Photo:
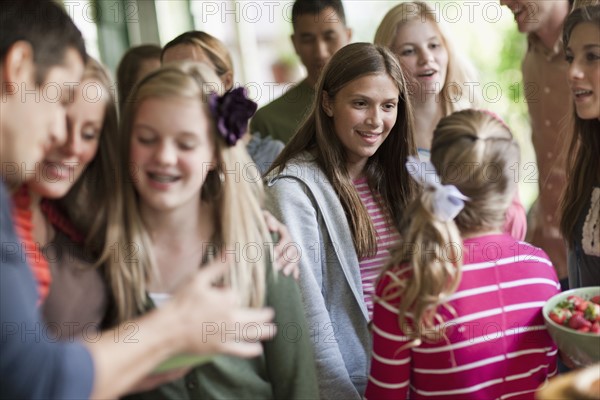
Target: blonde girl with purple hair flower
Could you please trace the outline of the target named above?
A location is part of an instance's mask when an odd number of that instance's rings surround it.
[[[293,278],[276,271],[272,264],[272,241],[262,211],[262,186],[260,178],[236,169],[239,165],[249,165],[249,158],[240,139],[257,105],[246,98],[242,88],[222,95],[213,92],[219,79],[208,65],[192,62],[170,64],[144,78],[135,88],[125,109],[122,125],[121,138],[124,203],[124,224],[117,239],[133,257],[128,259],[123,256],[112,267],[112,276],[123,290],[117,294],[120,319],[127,319],[158,306],[196,271],[212,259],[227,255],[230,267],[220,284],[235,290],[247,307],[269,306],[275,309],[277,333],[272,341],[263,343],[264,355],[248,360],[218,355],[210,361],[193,369],[182,378],[148,392],[137,394],[135,398],[317,398],[316,378],[299,291]],[[241,330],[268,329],[264,326],[251,327],[239,326]],[[210,335],[209,321],[206,330],[197,335]]]

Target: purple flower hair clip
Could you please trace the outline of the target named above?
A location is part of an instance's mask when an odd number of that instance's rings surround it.
[[[220,96],[214,92],[209,95],[208,99],[208,103],[212,113],[216,120],[217,130],[229,146],[235,145],[238,140],[246,133],[249,119],[253,116],[257,108],[257,104],[251,100],[247,98],[245,89],[241,86]]]

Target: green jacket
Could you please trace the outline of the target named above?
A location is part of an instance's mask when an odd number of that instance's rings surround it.
[[[266,306],[272,307],[275,311],[274,321],[277,327],[277,333],[274,339],[263,343],[264,353],[260,356],[250,359],[243,359],[227,356],[216,356],[213,361],[202,365],[194,369],[183,378],[161,386],[154,390],[129,396],[130,400],[171,399],[319,399],[314,360],[308,327],[305,319],[301,297],[297,284],[293,279],[278,272],[275,280],[272,268],[268,265]]]
[[[280,97],[258,110],[252,119],[250,125],[250,130],[253,135],[258,132],[261,137],[270,137],[274,139],[279,140],[286,144],[301,126],[303,121],[311,111],[315,96],[315,90],[303,80]]]

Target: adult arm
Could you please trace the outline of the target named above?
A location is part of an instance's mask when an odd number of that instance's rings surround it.
[[[325,239],[321,235],[317,212],[305,185],[296,179],[284,178],[276,181],[267,188],[267,209],[289,228],[292,239],[300,254],[300,275],[299,284],[302,295],[305,313],[309,328],[317,369],[320,397],[324,399],[331,398],[359,399],[360,395],[355,388],[347,370],[336,339],[331,333],[335,331],[322,292],[322,270],[325,257],[322,245]]]
[[[214,279],[225,271],[225,265],[215,265],[200,271],[172,302],[156,312],[90,339],[85,345],[77,343],[56,343],[42,322],[36,304],[35,285],[14,231],[10,211],[10,206],[3,187],[0,187],[0,237],[1,253],[0,280],[0,317],[1,321],[0,360],[0,398],[86,398],[90,397],[111,398],[123,394],[164,359],[183,350],[204,353],[221,353],[249,357],[260,354],[262,347],[259,343],[249,343],[233,335],[220,335],[220,330],[224,328],[235,331],[232,327],[234,321],[249,325],[249,329],[239,331],[252,339],[268,337],[269,329],[253,332],[251,323],[263,324],[272,318],[272,310],[246,310],[235,307],[235,296],[229,291],[211,287]],[[217,330],[205,335],[207,324]]]
[[[204,354],[227,354],[240,357],[254,357],[262,353],[261,340],[269,339],[275,330],[268,321],[272,320],[273,312],[269,309],[238,309],[236,295],[230,290],[213,287],[213,283],[227,270],[226,264],[214,264],[204,268],[198,272],[188,285],[176,294],[175,298],[164,306],[149,313],[140,318],[122,325],[108,332],[103,332],[101,340],[87,344],[96,366],[93,397],[98,398],[110,398],[123,394],[149,373],[162,361],[171,356],[185,352],[192,352]]]

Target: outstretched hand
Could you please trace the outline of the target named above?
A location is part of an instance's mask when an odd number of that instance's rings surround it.
[[[184,287],[178,291],[170,304],[164,305],[180,316],[181,322],[186,330],[184,346],[185,350],[205,354],[226,354],[239,357],[253,357],[262,353],[261,341],[268,340],[275,335],[276,327],[270,322],[275,314],[271,308],[255,309],[240,307],[236,294],[231,289],[218,286],[214,283],[221,281],[223,276],[228,270],[228,262],[220,262],[218,257],[214,262],[198,271]]]

